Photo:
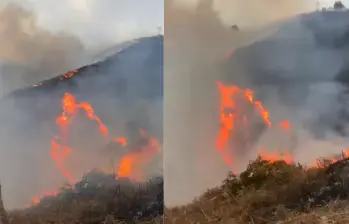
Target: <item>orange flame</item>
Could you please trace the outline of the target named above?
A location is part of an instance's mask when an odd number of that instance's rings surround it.
[[[108,136],[108,130],[106,126],[102,122],[100,118],[96,116],[93,109],[91,105],[86,102],[77,103],[75,97],[69,93],[65,93],[62,101],[63,113],[56,118],[56,123],[60,130],[60,136],[56,136],[55,138],[51,140],[51,158],[55,161],[58,168],[64,176],[64,177],[70,181],[72,181],[72,175],[64,165],[64,160],[66,160],[71,152],[71,148],[67,145],[68,137],[68,130],[70,125],[80,109],[84,111],[89,119],[97,122],[99,126],[100,131],[104,136]],[[61,140],[61,144],[58,143],[57,140]]]
[[[263,106],[261,102],[254,99],[254,94],[252,90],[248,89],[242,89],[236,86],[225,86],[220,82],[216,82],[220,92],[220,105],[219,109],[220,113],[220,121],[221,125],[216,142],[216,147],[222,155],[227,165],[232,165],[232,157],[230,152],[225,148],[228,142],[236,125],[237,118],[238,120],[241,115],[237,113],[240,112],[240,108],[238,108],[238,103],[234,101],[236,97],[244,98],[246,102],[247,102],[254,106],[261,117],[268,126],[271,126],[271,122],[269,118],[269,113]],[[243,123],[247,123],[247,118],[244,114],[242,117]],[[227,110],[232,112],[226,113]]]
[[[67,79],[72,78],[75,74],[79,72],[79,70],[78,69],[74,69],[74,70],[63,75],[62,75],[60,79],[63,80],[63,79]]]
[[[127,144],[127,141],[125,137],[116,137],[118,138],[114,138],[114,142],[120,143],[124,148]]]
[[[248,89],[242,89],[236,86],[226,86],[218,81],[217,84],[220,94],[220,104],[219,108],[220,114],[220,120],[221,126],[219,130],[218,135],[216,142],[216,146],[218,150],[222,155],[225,161],[228,165],[232,165],[232,156],[226,148],[228,142],[233,134],[234,129],[238,128],[237,123],[238,119],[242,120],[240,124],[244,124],[244,125],[248,123],[248,118],[245,113],[241,115],[241,108],[238,108],[237,98],[243,96],[246,102],[250,103],[256,109],[263,120],[268,127],[272,127],[272,123],[269,117],[269,113],[264,107],[261,102],[254,99],[254,94],[252,90]],[[266,150],[258,150],[259,155],[262,159],[271,162],[273,162],[282,160],[289,164],[295,163],[292,154],[286,149],[283,154],[279,151],[275,152],[269,152]],[[277,124],[277,126],[281,127],[283,131],[290,131],[291,125],[287,119]],[[320,168],[322,165],[317,162],[312,162],[308,168],[313,168],[315,167]],[[343,151],[343,157],[349,158],[349,148]],[[331,163],[338,161],[338,158],[329,159]],[[227,110],[232,111],[227,114]]]
[[[283,161],[287,163],[287,164],[291,164],[295,162],[294,161],[292,156],[286,149],[284,153],[274,152],[270,152],[263,150],[259,150],[259,156],[264,160],[268,161],[272,163],[278,161]]]
[[[285,120],[281,122],[280,121],[279,126],[285,130],[285,131],[289,131],[290,129],[290,122],[287,120]]]
[[[141,136],[147,140],[147,144],[142,146],[135,151],[122,157],[117,174],[118,178],[122,178],[126,177],[132,180],[139,181],[143,181],[143,166],[149,163],[160,150],[159,144],[156,139],[149,136],[144,130],[140,130]]]
[[[44,192],[41,196],[37,196],[32,199],[31,203],[32,205],[36,205],[40,203],[43,198],[51,196],[55,196],[58,195],[58,192],[52,191],[54,192]],[[28,207],[30,206],[25,206]]]
[[[55,162],[57,167],[65,178],[70,182],[73,182],[73,177],[70,171],[64,166],[64,161],[67,160],[72,151],[72,150],[68,145],[69,127],[80,110],[84,111],[86,116],[91,120],[96,121],[99,126],[99,130],[103,136],[108,137],[108,128],[94,112],[93,108],[88,102],[82,102],[78,103],[73,95],[67,92],[62,99],[62,103],[63,113],[56,118],[56,123],[61,134],[51,139],[51,157]],[[118,177],[122,177],[137,181],[142,181],[144,176],[142,171],[143,171],[141,166],[151,161],[160,150],[158,141],[154,138],[149,136],[144,130],[140,130],[140,133],[143,138],[147,139],[147,144],[136,150],[123,156],[121,159],[118,172]],[[32,199],[32,205],[39,204],[42,198],[48,196],[56,196],[58,192],[45,192],[39,197],[37,196]],[[116,137],[112,141],[119,143],[124,147],[127,146],[127,141],[125,137]],[[70,78],[78,71],[74,69],[74,72],[67,74],[63,77]]]

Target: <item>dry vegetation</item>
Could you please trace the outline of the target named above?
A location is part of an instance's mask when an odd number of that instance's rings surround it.
[[[97,171],[94,171],[89,173],[79,182],[72,186],[66,186],[62,188],[57,196],[44,198],[38,205],[25,210],[15,211],[9,212],[8,216],[11,224],[69,224],[73,223],[92,224],[99,224],[104,223],[108,224],[121,223],[161,223],[163,211],[163,178],[156,178],[142,184],[137,184],[127,179],[117,180],[111,175],[107,175]]]
[[[327,161],[323,161],[324,168],[318,168],[308,169],[298,164],[289,165],[282,161],[270,163],[259,158],[250,163],[246,170],[238,176],[230,173],[221,186],[210,190],[190,204],[186,206],[178,207],[165,210],[165,223],[181,224],[192,223],[225,223],[233,224],[244,223],[259,224],[282,223],[286,224],[307,223],[319,223],[323,224],[332,223],[349,223],[349,203],[346,201],[348,189],[348,169],[349,165],[348,160],[343,160],[331,165],[325,165]]]

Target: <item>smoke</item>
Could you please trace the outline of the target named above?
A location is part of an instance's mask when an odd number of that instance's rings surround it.
[[[240,46],[246,43],[248,35],[242,34],[235,34],[222,23],[207,1],[199,5],[195,8],[179,7],[172,1],[165,1],[165,82],[164,87],[165,91],[164,106],[164,147],[166,151],[164,158],[165,192],[165,205],[171,206],[189,202],[209,187],[218,184],[226,174],[227,170],[222,164],[219,155],[215,154],[214,139],[217,122],[214,118],[218,115],[215,110],[218,106],[215,84],[219,75],[219,63],[222,56],[235,45]]]
[[[233,1],[227,0],[213,0],[212,3],[202,3],[206,1],[198,0],[187,1],[183,0],[174,0],[174,6],[181,7],[179,8],[195,11],[203,4],[211,4],[217,18],[226,26],[230,26],[234,24],[239,24],[239,27],[244,29],[264,26],[271,23],[289,18],[295,15],[313,10],[316,6],[316,1],[314,0],[307,1],[297,0],[293,1],[287,0],[276,1],[270,0],[265,0],[261,1],[255,0],[242,1],[234,0]]]
[[[225,166],[223,160],[215,148],[215,144],[219,123],[219,96],[215,81],[222,81],[227,84],[237,84],[243,88],[251,88],[269,111],[272,121],[276,123],[285,120],[290,120],[293,133],[279,133],[280,129],[272,129],[261,133],[258,142],[254,142],[253,147],[272,148],[288,147],[294,150],[295,158],[302,163],[312,161],[320,156],[325,156],[340,152],[347,147],[345,139],[334,131],[334,126],[342,121],[338,118],[343,109],[342,103],[338,98],[343,95],[343,87],[334,81],[345,60],[344,52],[332,46],[322,46],[318,36],[328,34],[324,41],[332,41],[347,28],[343,18],[334,23],[330,15],[325,19],[317,14],[309,19],[308,23],[300,20],[298,14],[305,13],[315,9],[315,1],[217,1],[170,1],[165,2],[165,24],[166,28],[165,61],[165,122],[164,139],[166,152],[164,156],[165,176],[165,205],[170,206],[181,205],[190,202],[208,188],[216,186],[225,178],[229,168]],[[255,158],[256,150],[245,152],[245,157],[236,158],[238,168],[243,169],[249,159]],[[232,59],[226,62],[225,55],[229,50],[233,51]],[[234,31],[229,27],[236,24],[241,31]],[[332,23],[339,24],[334,29],[329,30]]]
[[[111,138],[121,136],[134,137],[130,130],[130,123],[135,123],[134,129],[142,128],[150,135],[162,142],[162,66],[163,50],[162,37],[156,37],[139,41],[139,45],[124,49],[126,53],[85,69],[80,76],[73,80],[66,80],[57,85],[54,81],[43,82],[40,90],[31,88],[9,94],[13,89],[22,88],[46,80],[80,66],[88,61],[92,53],[80,38],[70,33],[51,32],[38,25],[36,18],[36,14],[15,4],[8,4],[0,10],[0,46],[2,50],[0,54],[1,99],[0,110],[0,177],[2,185],[5,207],[9,209],[21,207],[29,203],[32,197],[39,196],[44,192],[57,191],[66,181],[50,156],[50,140],[59,133],[55,119],[62,111],[61,99],[66,91],[72,92],[78,101],[86,101],[92,105],[95,112],[109,129],[110,135],[108,139],[104,138],[99,131],[97,124],[81,114],[75,119],[70,131],[69,144],[73,149],[72,154],[66,166],[70,168],[77,181],[85,173],[94,168],[101,169],[110,173],[126,149],[112,159],[104,147],[110,142]],[[147,178],[162,175],[162,156],[160,152],[151,164],[143,169]]]
[[[73,68],[83,62],[87,54],[84,46],[78,38],[72,35],[63,33],[55,34],[38,26],[36,16],[33,12],[26,9],[17,4],[6,4],[0,8],[0,97],[2,98],[7,94],[16,89],[21,88],[52,77]],[[1,111],[7,110],[6,115],[7,121],[2,120],[1,135],[1,155],[2,160],[1,173],[1,179],[3,187],[3,191],[6,207],[11,208],[25,205],[28,201],[29,192],[33,193],[35,188],[41,185],[44,185],[44,181],[56,183],[54,175],[46,176],[46,180],[37,178],[35,172],[39,173],[38,169],[47,169],[47,164],[37,165],[33,166],[32,162],[37,163],[44,160],[50,154],[35,149],[43,139],[52,133],[47,121],[40,125],[45,127],[47,133],[36,139],[37,142],[33,145],[25,144],[28,140],[30,135],[28,129],[25,125],[25,119],[30,111],[19,111],[12,105],[4,104],[2,100]],[[38,101],[42,104],[48,101],[48,97],[42,96]],[[14,129],[22,129],[24,132],[10,131]],[[26,186],[25,190],[19,190],[20,186]],[[31,149],[34,153],[29,153]]]
[[[73,68],[83,62],[86,56],[85,48],[81,41],[76,37],[72,35],[63,33],[54,34],[42,28],[37,25],[36,18],[34,14],[18,5],[14,4],[9,4],[0,9],[0,46],[1,50],[0,55],[1,95],[3,95],[14,89],[35,83],[45,79],[50,78],[57,74],[63,73],[68,70]]]

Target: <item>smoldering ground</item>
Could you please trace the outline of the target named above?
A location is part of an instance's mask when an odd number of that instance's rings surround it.
[[[3,50],[0,54],[1,65],[2,84],[5,88],[3,94],[7,93],[0,103],[1,122],[0,135],[1,142],[0,171],[5,206],[10,209],[24,206],[30,202],[31,198],[49,191],[55,191],[66,182],[50,155],[50,141],[58,132],[55,119],[62,111],[61,99],[66,91],[71,92],[78,101],[86,101],[92,105],[95,112],[109,129],[110,136],[107,140],[99,133],[97,124],[80,114],[74,121],[70,133],[70,143],[73,149],[71,157],[66,165],[72,172],[75,178],[79,179],[86,172],[94,168],[99,168],[105,171],[112,171],[110,154],[106,154],[102,149],[113,137],[124,136],[130,137],[130,123],[135,123],[132,128],[142,128],[161,142],[162,132],[162,37],[152,37],[140,39],[138,45],[133,45],[121,55],[112,57],[96,66],[88,66],[79,77],[55,85],[51,78],[77,67],[89,57],[90,53],[78,38],[68,34],[54,34],[36,26],[34,14],[21,8],[17,5],[7,5],[0,13],[1,34],[0,41]],[[146,167],[146,176],[161,176],[162,162],[161,152],[152,164]],[[35,89],[29,85],[49,79]],[[20,87],[22,90],[11,91]],[[115,157],[113,163],[119,162]]]
[[[306,15],[299,15],[315,9],[315,4],[303,1],[281,1],[277,4],[269,1],[226,1],[197,1],[192,5],[174,5],[174,1],[167,1],[165,8],[166,39],[165,46],[165,122],[164,139],[166,152],[165,157],[165,202],[168,207],[188,203],[208,188],[218,185],[226,175],[229,168],[225,166],[223,160],[215,148],[215,142],[219,125],[219,95],[215,82],[222,81],[228,85],[238,85],[243,88],[251,88],[269,111],[272,122],[291,121],[292,134],[283,134],[277,129],[261,132],[257,142],[253,142],[252,150],[260,147],[273,149],[287,147],[292,149],[296,160],[302,163],[312,161],[319,157],[339,152],[349,146],[343,135],[346,125],[338,126],[342,124],[346,113],[345,86],[335,81],[338,74],[342,69],[347,59],[344,47],[336,47],[333,41],[341,39],[347,30],[346,17],[348,13],[333,12],[325,16],[319,12]],[[239,167],[243,168],[249,160],[255,158],[256,150],[247,151],[245,158],[236,158]],[[231,30],[230,26],[236,24],[241,27],[239,32]],[[232,58],[226,59],[225,54],[233,49]],[[318,39],[319,33],[326,36],[325,40]]]

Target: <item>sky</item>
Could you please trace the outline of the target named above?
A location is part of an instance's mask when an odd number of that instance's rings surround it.
[[[2,0],[0,6],[9,3],[17,3],[35,12],[39,25],[53,32],[65,31],[77,35],[86,45],[97,45],[100,43],[115,43],[141,36],[153,34],[159,32],[159,27],[163,27],[164,0],[71,0]]]
[[[327,7],[332,6],[335,1],[336,0],[319,0],[319,2],[321,6],[325,6]],[[347,7],[349,7],[349,0],[342,0],[343,4]]]
[[[36,13],[39,25],[54,32],[63,31],[75,34],[85,43],[90,46],[98,45],[101,43],[110,43],[121,42],[136,37],[153,34],[158,32],[160,27],[164,26],[164,0],[59,0],[1,0],[0,6],[9,3],[14,2],[32,10]],[[333,5],[334,0],[319,0],[321,6],[329,6]],[[341,1],[347,6],[349,6],[349,0]]]

